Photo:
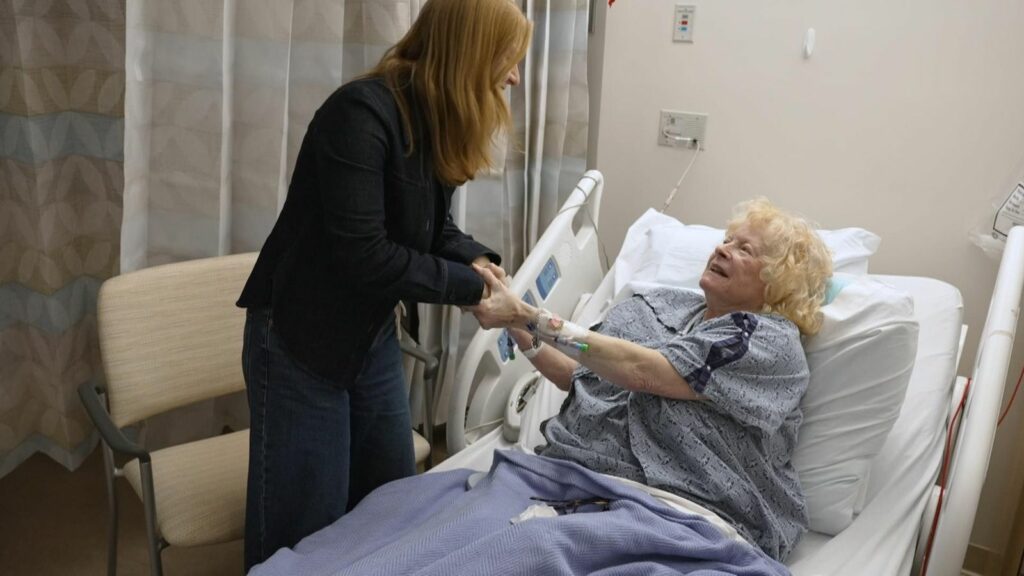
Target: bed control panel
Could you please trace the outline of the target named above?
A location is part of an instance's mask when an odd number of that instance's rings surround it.
[[[497,343],[498,351],[503,364],[514,358],[513,353],[514,341],[506,328],[499,337]],[[531,291],[527,290],[523,295],[522,300],[532,306],[536,306],[536,300]]]
[[[553,255],[548,260],[538,276],[535,283],[538,291],[542,300],[547,300],[548,296],[560,277],[560,274]]]
[[[536,306],[536,300],[533,295],[531,291],[527,291],[523,296],[523,301],[532,306]]]
[[[498,337],[497,346],[502,363],[508,362],[510,358],[512,358],[514,342],[511,335],[507,329],[503,329],[502,334]]]

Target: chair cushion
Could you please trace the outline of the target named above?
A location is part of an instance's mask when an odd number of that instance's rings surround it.
[[[245,430],[158,450],[151,455],[158,526],[161,534],[168,544],[178,546],[191,546],[232,541],[243,537],[248,466],[249,430]],[[142,498],[140,468],[137,458],[124,466],[125,477],[138,495]],[[416,464],[424,462],[430,451],[430,444],[418,433],[412,431]]]
[[[427,440],[417,432],[412,431],[413,438],[415,461],[418,464],[425,462],[430,452],[431,448]]]
[[[237,432],[158,450],[151,454],[158,527],[163,538],[171,545],[186,546],[225,542],[243,538],[244,526],[249,445],[249,430]],[[125,476],[140,498],[142,494],[139,460],[133,460],[124,467]]]

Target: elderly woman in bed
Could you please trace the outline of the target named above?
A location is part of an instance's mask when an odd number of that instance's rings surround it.
[[[784,560],[807,525],[807,513],[799,481],[791,460],[802,415],[799,404],[810,378],[800,334],[815,334],[821,323],[820,307],[832,266],[828,250],[808,222],[780,211],[762,198],[740,205],[722,243],[714,250],[699,283],[704,292],[661,288],[641,291],[613,306],[601,323],[589,331],[524,302],[505,288],[503,272],[497,267],[477,269],[491,288],[491,296],[471,309],[484,327],[508,327],[520,348],[545,377],[570,394],[558,415],[543,424],[547,445],[540,454],[575,462],[592,470],[626,478],[687,497],[713,510],[774,559]]]

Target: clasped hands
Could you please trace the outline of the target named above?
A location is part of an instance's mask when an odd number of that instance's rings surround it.
[[[537,310],[524,302],[509,290],[509,278],[501,267],[489,261],[484,267],[475,261],[471,266],[481,277],[485,284],[483,296],[478,304],[462,308],[472,313],[484,329],[513,327],[524,328],[529,319],[536,315]]]
[[[509,280],[503,269],[492,263],[482,266],[474,262],[473,267],[485,282],[485,290],[482,298],[477,305],[463,308],[473,313],[483,329],[508,328],[512,337],[521,348],[537,350],[537,338],[552,345],[570,357],[576,358],[591,348],[587,341],[588,331],[573,323],[566,321],[549,311],[536,308],[525,302],[508,288]]]

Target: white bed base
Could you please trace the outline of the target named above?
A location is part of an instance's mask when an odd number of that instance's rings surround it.
[[[988,465],[1012,349],[1024,279],[1024,227],[1012,228],[999,271],[974,368],[971,386],[954,443],[942,512],[934,539],[927,574],[931,576],[956,576],[960,574]],[[560,314],[585,322],[595,319],[613,298],[614,274],[601,271],[596,228],[604,179],[598,171],[588,171],[511,282],[511,289]],[[447,419],[447,447],[454,456],[434,469],[443,470],[462,466],[480,468],[488,466],[494,449],[514,447],[516,440],[505,420],[517,418],[528,396],[530,382],[538,377],[522,354],[511,360],[502,353],[503,332],[479,330],[458,363]],[[939,487],[934,486],[931,502],[923,514],[918,535],[895,574],[919,574],[922,550],[931,526]],[[542,299],[544,269],[557,269],[558,277]],[[964,379],[960,379],[947,404],[954,408],[960,398]],[[573,223],[583,205],[588,209],[591,217],[579,220],[576,232]]]

